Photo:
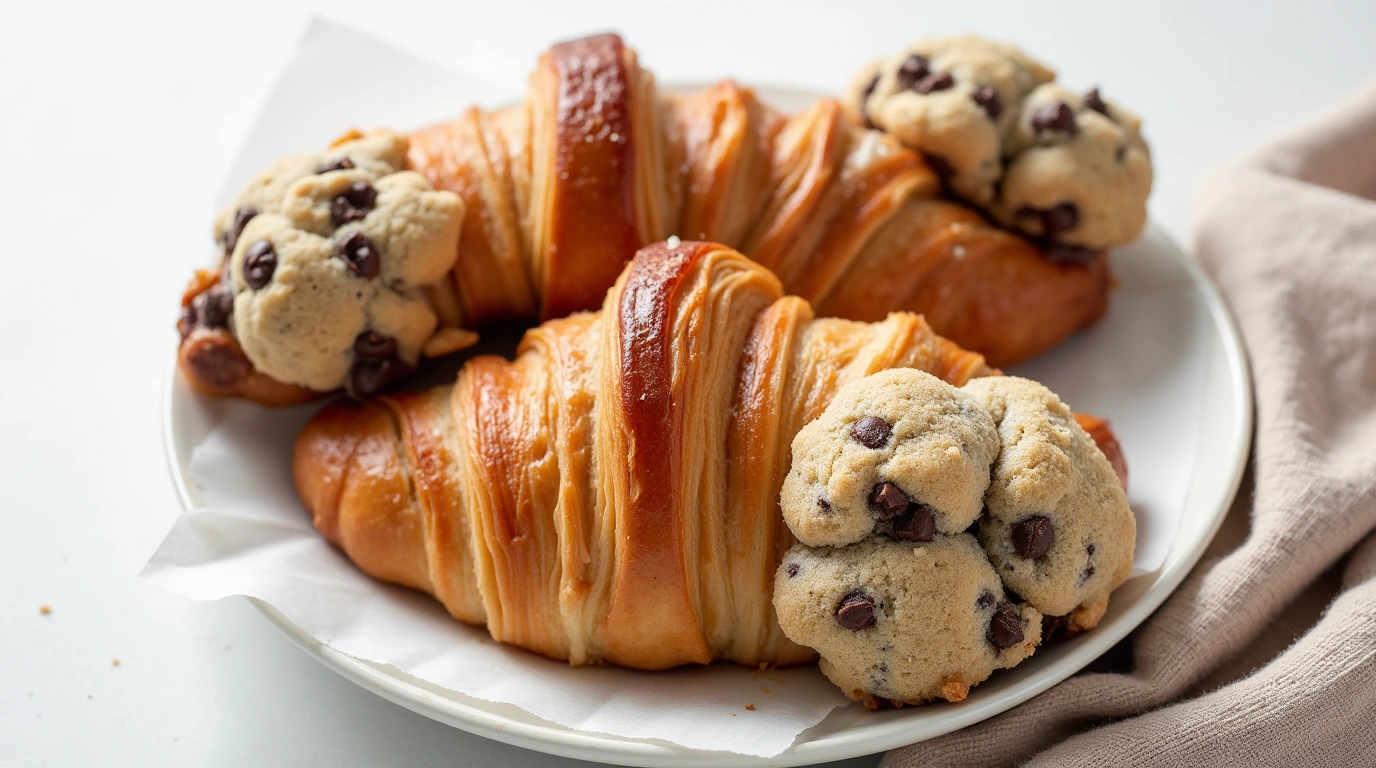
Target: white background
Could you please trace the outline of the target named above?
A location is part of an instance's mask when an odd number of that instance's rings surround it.
[[[313,9],[305,3],[153,4],[125,1],[82,6],[0,0],[0,339],[0,765],[474,765],[572,765],[472,737],[407,712],[335,676],[300,652],[244,602],[194,603],[167,595],[133,578],[178,511],[161,451],[158,415],[161,382],[175,345],[176,300],[192,266],[207,258],[212,201],[243,134]],[[620,30],[662,79],[720,78],[838,89],[863,61],[922,34],[972,31],[1013,40],[1054,65],[1074,88],[1095,84],[1144,116],[1158,171],[1152,212],[1175,237],[1186,240],[1190,191],[1203,170],[1280,129],[1291,127],[1376,72],[1376,6],[1369,2],[1267,3],[1154,2],[1135,9],[1115,3],[944,3],[696,2],[675,9],[658,3],[389,3],[384,6],[337,0],[324,9],[331,18],[382,36],[517,96],[538,53],[554,40],[605,29]],[[436,94],[436,119],[460,110]]]

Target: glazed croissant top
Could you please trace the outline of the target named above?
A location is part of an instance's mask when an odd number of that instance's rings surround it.
[[[263,402],[293,402],[339,385],[366,395],[415,364],[423,348],[444,352],[467,342],[449,332],[499,321],[554,318],[597,306],[635,249],[674,236],[727,243],[776,273],[786,291],[808,300],[819,314],[873,322],[896,310],[920,311],[938,332],[1004,366],[1032,356],[1100,318],[1111,281],[1104,253],[1088,253],[1079,264],[1053,260],[1026,239],[993,226],[972,209],[938,197],[941,182],[919,155],[886,135],[848,122],[836,100],[824,99],[789,117],[760,102],[752,91],[729,81],[690,95],[664,95],[618,36],[602,35],[556,45],[542,57],[526,100],[502,110],[471,109],[456,119],[403,137],[351,136],[325,153],[285,160],[247,191],[216,227],[227,246],[230,280],[204,272],[184,297],[182,367],[199,390],[216,395],[241,395]],[[435,218],[404,218],[417,206],[452,209],[460,219],[444,272],[392,269],[397,233],[421,233],[431,239],[449,231]],[[326,293],[345,298],[312,312],[283,309],[264,317],[266,299],[309,295],[280,285],[309,271],[312,262]],[[405,171],[417,171],[437,190],[408,208],[397,197],[413,187]],[[241,272],[261,265],[265,246],[290,270]],[[375,291],[385,307],[350,289],[360,280],[386,283]],[[303,371],[300,338],[309,336],[314,367]],[[386,145],[373,156],[357,158],[369,141]],[[409,249],[433,254],[429,239]]]

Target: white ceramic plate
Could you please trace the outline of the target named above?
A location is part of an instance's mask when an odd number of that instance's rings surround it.
[[[1044,648],[1030,660],[979,685],[965,702],[872,713],[856,705],[838,709],[777,757],[767,758],[694,750],[663,742],[633,740],[573,730],[542,720],[514,706],[490,702],[444,690],[385,665],[355,659],[318,642],[266,604],[255,601],[266,617],[314,657],[348,679],[408,709],[475,734],[533,750],[594,761],[643,766],[790,766],[850,758],[909,744],[965,727],[1004,711],[1053,686],[1101,655],[1150,615],[1181,582],[1215,534],[1237,490],[1248,454],[1252,425],[1252,394],[1243,350],[1233,322],[1211,283],[1168,237],[1152,226],[1138,243],[1114,253],[1115,270],[1121,282],[1108,317],[1102,323],[1016,371],[1047,383],[1077,409],[1109,418],[1123,443],[1132,475],[1130,497],[1140,521],[1146,508],[1155,521],[1172,514],[1179,523],[1174,536],[1138,547],[1138,562],[1160,562],[1160,568],[1134,576],[1116,592],[1101,627],[1072,641]],[[165,391],[164,436],[171,473],[183,504],[190,508],[197,502],[188,474],[191,451],[213,429],[217,410],[195,395],[172,367]],[[781,89],[760,89],[761,96],[786,109],[804,106],[816,95]]]

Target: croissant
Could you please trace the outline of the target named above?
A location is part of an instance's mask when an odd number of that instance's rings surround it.
[[[295,485],[317,528],[368,574],[431,594],[458,620],[487,627],[494,639],[576,664],[611,663],[648,670],[725,659],[748,665],[805,663],[816,654],[783,636],[771,605],[775,569],[794,540],[781,516],[778,497],[790,464],[790,442],[846,382],[889,368],[918,368],[956,385],[993,372],[983,357],[935,334],[921,316],[898,312],[877,323],[815,318],[809,302],[786,294],[774,273],[721,244],[655,244],[639,251],[606,296],[602,310],[550,321],[526,333],[513,362],[489,355],[469,360],[452,386],[329,405],[299,435],[294,454]]]
[[[808,302],[823,315],[877,322],[894,310],[921,313],[936,332],[1005,366],[1040,353],[1103,315],[1111,281],[1105,252],[1087,252],[1078,264],[1050,258],[1037,244],[990,224],[974,209],[940,197],[941,181],[920,155],[887,135],[849,122],[836,100],[824,99],[789,117],[762,103],[752,90],[727,81],[690,95],[664,95],[617,35],[601,35],[555,45],[541,58],[524,102],[499,110],[470,109],[457,119],[404,136],[404,168],[422,174],[436,190],[456,192],[462,218],[442,277],[420,287],[444,341],[425,347],[442,352],[456,349],[470,338],[445,331],[483,327],[496,321],[546,319],[595,308],[636,249],[674,235],[732,245],[778,275],[784,289]],[[321,387],[270,375],[241,349],[234,330],[243,331],[234,296],[209,294],[225,281],[222,276],[205,271],[183,297],[181,367],[200,392],[244,397],[268,404],[312,398]],[[223,216],[218,229],[229,253],[256,209],[244,206]],[[403,347],[398,372],[414,364],[420,342]],[[347,157],[309,173],[346,168]],[[350,387],[364,396],[374,387]]]

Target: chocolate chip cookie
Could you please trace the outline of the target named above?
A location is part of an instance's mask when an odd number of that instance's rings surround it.
[[[1151,155],[1141,133],[1141,119],[1105,97],[1098,87],[1076,93],[1056,84],[1053,71],[1013,47],[971,36],[922,40],[897,56],[873,62],[859,72],[844,98],[851,119],[887,132],[921,154],[954,194],[986,210],[999,222],[1036,240],[1054,261],[1082,261],[1107,248],[1132,242],[1146,222],[1146,202],[1152,183]]]
[[[882,704],[915,704],[939,698],[956,703],[967,697],[970,687],[988,678],[994,669],[1012,667],[1032,654],[1040,640],[1041,616],[1034,608],[1012,602],[973,535],[959,533],[952,535],[936,534],[930,541],[915,543],[875,536],[840,548],[796,545],[785,556],[776,574],[773,601],[780,624],[790,639],[820,652],[820,670],[849,696],[873,708]]]
[[[977,537],[1005,586],[1047,616],[1066,616],[1068,628],[1076,631],[1096,627],[1106,608],[1110,592],[1127,578],[1132,567],[1136,528],[1126,495],[1113,467],[1059,397],[1040,384],[1021,378],[1000,376],[975,379],[962,388],[986,407],[996,424],[1001,445],[985,500],[987,512],[979,522]]]
[[[796,537],[807,546],[842,546],[856,542],[876,531],[902,541],[928,541],[937,535],[964,532],[980,515],[991,466],[998,452],[998,438],[993,420],[975,398],[927,373],[912,369],[892,369],[859,379],[842,387],[823,414],[801,430],[792,443],[793,462],[782,488],[781,503],[785,520]]]
[[[455,259],[465,205],[453,192],[435,191],[422,175],[403,170],[407,139],[386,131],[344,142],[327,151],[284,158],[256,177],[217,221],[216,234],[228,253],[224,298],[228,326],[254,367],[281,382],[326,392],[343,387],[358,396],[370,395],[414,365],[438,320],[419,289],[444,278]]]
[[[1121,107],[1104,99],[1096,88],[1079,94],[1052,83],[1035,88],[1023,105],[1013,134],[1012,151],[992,213],[1002,224],[1050,242],[1092,249],[1131,242],[1146,222],[1146,203],[1153,177],[1149,150],[1141,135],[1139,118]]]
[[[872,63],[859,73],[845,99],[853,118],[894,135],[906,145],[922,152],[929,164],[957,194],[979,205],[990,204],[1003,169],[1001,162],[1022,101],[1033,88],[1052,79],[1055,73],[1015,48],[973,36],[921,40],[897,56]]]

